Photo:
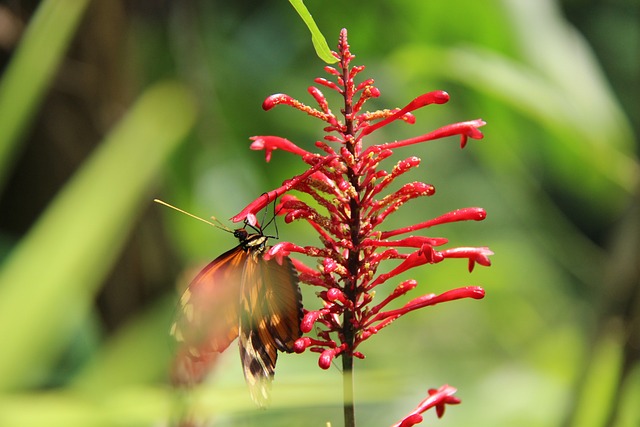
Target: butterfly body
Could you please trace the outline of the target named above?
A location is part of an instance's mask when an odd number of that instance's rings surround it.
[[[239,239],[239,245],[221,255],[202,269],[184,292],[180,302],[180,312],[170,332],[181,345],[177,361],[177,382],[191,384],[199,382],[204,378],[216,354],[225,350],[237,336],[244,375],[253,399],[260,406],[265,406],[268,401],[270,385],[274,375],[278,351],[292,353],[294,342],[301,336],[300,323],[303,314],[301,297],[296,270],[288,257],[283,257],[280,263],[274,259],[264,260],[268,239],[259,228],[257,233],[251,234],[244,228],[233,231],[234,236]]]

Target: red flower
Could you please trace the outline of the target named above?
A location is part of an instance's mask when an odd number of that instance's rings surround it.
[[[429,294],[413,299],[399,308],[383,311],[387,305],[414,289],[418,283],[414,280],[401,281],[379,304],[372,306],[373,293],[379,286],[392,280],[400,273],[427,264],[435,264],[450,258],[467,258],[470,272],[476,263],[489,267],[491,251],[485,247],[459,247],[440,249],[449,242],[445,238],[410,235],[396,240],[391,238],[448,223],[460,221],[482,221],[487,213],[478,207],[461,209],[397,229],[385,229],[385,220],[409,200],[434,194],[434,186],[420,182],[404,183],[397,191],[389,191],[389,186],[398,178],[419,165],[420,159],[414,156],[398,161],[390,172],[381,168],[381,162],[393,155],[397,148],[457,135],[461,137],[461,148],[466,145],[468,139],[482,139],[479,128],[486,123],[480,119],[451,124],[413,138],[374,145],[366,145],[365,140],[368,135],[398,120],[411,124],[416,123],[411,111],[433,104],[445,104],[449,99],[447,92],[437,91],[421,94],[403,108],[370,112],[361,110],[368,99],[381,96],[372,79],[355,82],[364,67],[350,65],[354,58],[349,49],[346,30],[342,30],[336,55],[338,67],[324,67],[332,79],[316,78],[315,84],[339,93],[345,100],[339,116],[331,110],[325,97],[317,86],[310,87],[308,91],[318,106],[311,107],[285,94],[272,95],[263,102],[263,109],[269,110],[278,105],[287,105],[325,122],[325,140],[314,143],[318,152],[310,152],[284,138],[273,136],[254,136],[251,149],[264,151],[268,162],[276,149],[297,155],[308,167],[304,172],[283,182],[282,186],[260,196],[231,219],[236,222],[255,219],[255,215],[278,197],[282,197],[276,211],[285,216],[285,222],[304,220],[317,232],[321,245],[302,247],[293,243],[281,242],[271,248],[265,257],[280,257],[296,252],[318,260],[316,268],[307,267],[303,262],[293,260],[301,282],[317,287],[323,308],[306,312],[301,325],[302,332],[317,331],[317,338],[304,337],[297,340],[294,351],[301,352],[307,349],[319,353],[319,366],[326,370],[337,356],[343,356],[343,367],[350,370],[352,357],[364,357],[356,348],[398,318],[417,309],[462,298],[483,299],[484,289],[477,287],[462,287],[439,295]],[[405,427],[421,421],[420,413],[434,405],[441,416],[445,403],[459,403],[451,396],[453,388],[446,386],[430,394],[420,407],[398,425]],[[389,273],[377,274],[378,266],[388,260],[397,264]],[[290,194],[293,190],[310,196],[314,203],[305,202]]]
[[[391,427],[410,427],[420,423],[423,419],[421,415],[423,413],[427,410],[434,407],[439,418],[444,415],[445,405],[449,404],[451,405],[460,403],[460,400],[452,395],[458,390],[450,386],[445,385],[437,389],[429,389],[428,392],[429,396],[422,401],[413,411],[400,422]]]

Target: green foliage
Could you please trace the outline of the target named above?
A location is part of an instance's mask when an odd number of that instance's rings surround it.
[[[66,342],[61,337],[72,333],[89,311],[102,280],[118,254],[141,207],[143,197],[167,158],[193,123],[195,112],[193,103],[183,87],[176,83],[161,83],[147,91],[129,113],[101,144],[100,148],[67,185],[30,231],[12,251],[0,271],[0,322],[5,325],[20,325],[8,329],[3,338],[4,342],[12,351],[3,353],[0,362],[0,391],[28,385],[32,366],[51,363]]]
[[[610,301],[626,289],[618,280],[633,265],[638,218],[629,207],[636,200],[639,168],[633,131],[589,45],[549,2],[451,1],[344,2],[329,0],[313,5],[316,25],[308,25],[317,43],[319,26],[334,44],[340,28],[347,27],[356,64],[364,64],[382,92],[375,107],[401,107],[419,93],[442,88],[451,94],[451,103],[419,111],[415,127],[425,131],[452,121],[483,118],[485,139],[458,151],[455,140],[397,154],[423,158],[418,180],[434,183],[438,194],[393,214],[397,226],[465,206],[484,206],[489,216],[481,224],[456,224],[437,231],[456,245],[491,246],[494,266],[468,274],[464,263],[426,267],[413,296],[467,284],[485,286],[488,297],[483,301],[451,303],[399,321],[362,349],[368,357],[355,365],[359,424],[389,426],[416,405],[428,389],[448,382],[458,388],[463,404],[449,409],[438,425],[604,426],[619,401],[616,427],[638,426],[639,365],[623,366],[626,327],[619,307]],[[150,189],[164,182],[164,199],[200,216],[232,217],[247,202],[305,168],[278,151],[270,164],[249,148],[248,136],[277,133],[312,151],[323,131],[302,114],[279,109],[265,113],[259,105],[271,93],[284,92],[311,103],[304,90],[323,69],[307,42],[308,35],[286,3],[263,3],[244,10],[242,4],[202,2],[173,4],[165,16],[141,13],[128,16],[127,51],[119,53],[137,99],[27,233],[13,246],[9,235],[0,236],[11,247],[0,268],[0,426],[147,425],[162,423],[175,414],[174,398],[164,383],[172,349],[167,330],[175,309],[173,289],[110,332],[104,327],[94,301],[144,210],[155,196]],[[211,382],[188,397],[198,413],[219,415],[220,425],[339,425],[341,417],[339,373],[317,369],[315,355],[286,355],[279,360],[271,409],[255,412],[246,391],[234,348],[224,354]],[[32,19],[0,83],[0,177],[6,183],[18,157],[23,136],[27,135],[88,2],[46,0]],[[232,237],[157,206],[162,213],[171,245],[180,260],[207,261],[235,244]],[[280,238],[302,244],[311,238],[303,224],[279,224]],[[417,134],[399,123],[384,130],[389,140]],[[314,289],[303,289],[305,305],[315,308]],[[73,361],[72,369],[61,369],[62,360]]]
[[[43,97],[84,11],[89,3],[89,0],[81,0],[70,2],[63,0],[45,0],[41,5],[22,38],[20,47],[15,53],[10,65],[5,71],[0,82],[0,115],[2,122],[0,129],[0,190],[20,145],[19,144],[22,136]]]
[[[331,54],[331,51],[325,39],[314,20],[311,14],[304,4],[302,0],[289,0],[289,1],[306,25],[310,32],[312,37],[312,43],[318,57],[329,64],[334,63],[338,60]]]

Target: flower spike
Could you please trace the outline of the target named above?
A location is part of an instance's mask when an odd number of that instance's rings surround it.
[[[277,149],[300,157],[308,168],[250,203],[231,219],[237,223],[251,219],[269,204],[280,198],[276,211],[287,223],[303,219],[319,237],[318,246],[301,246],[288,242],[279,242],[267,251],[265,257],[280,259],[291,254],[315,258],[315,267],[297,259],[291,259],[301,282],[316,287],[321,308],[305,311],[300,328],[306,335],[314,331],[314,336],[304,336],[295,342],[294,351],[300,353],[308,350],[319,354],[319,368],[327,369],[340,357],[344,372],[352,371],[354,358],[365,358],[358,346],[402,316],[420,309],[460,299],[482,299],[486,292],[479,286],[460,287],[438,294],[428,293],[404,303],[397,303],[422,284],[412,278],[393,284],[390,291],[384,289],[408,271],[454,258],[466,258],[470,272],[475,265],[490,266],[493,252],[486,247],[448,247],[449,239],[418,234],[443,224],[465,221],[483,221],[487,215],[484,209],[477,207],[462,208],[430,219],[421,217],[414,223],[391,229],[385,226],[387,218],[413,199],[434,195],[435,186],[421,182],[399,183],[398,179],[421,164],[419,157],[411,156],[397,162],[389,172],[381,166],[396,149],[458,135],[463,149],[469,139],[483,139],[480,129],[486,123],[479,119],[450,124],[412,138],[369,145],[369,135],[398,120],[413,124],[417,121],[412,112],[425,106],[446,104],[450,99],[446,91],[432,91],[420,95],[403,107],[371,111],[363,110],[371,98],[382,96],[373,79],[360,79],[365,67],[351,64],[355,57],[350,51],[346,30],[342,30],[335,56],[338,60],[337,66],[325,66],[327,77],[317,78],[307,92],[318,106],[313,108],[285,94],[270,95],[263,103],[263,109],[269,110],[278,105],[287,105],[321,120],[326,135],[314,144],[317,152],[309,151],[285,138],[274,136],[256,136],[252,138],[251,150],[264,150],[267,163]],[[422,413],[433,407],[441,417],[446,405],[459,403],[454,388],[446,385],[429,391],[429,395],[417,408],[394,426],[409,427],[422,421]],[[326,97],[319,87],[336,93],[345,101],[341,108],[331,109]],[[377,269],[383,264],[394,263],[380,274]],[[305,196],[300,198],[292,195],[293,190]]]

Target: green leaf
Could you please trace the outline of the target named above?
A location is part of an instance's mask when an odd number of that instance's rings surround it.
[[[302,0],[288,0],[302,19],[310,31],[314,48],[319,58],[329,64],[337,62],[337,59],[333,56],[324,36],[319,29],[312,16],[304,4]]]
[[[162,299],[141,311],[111,335],[104,341],[100,350],[90,362],[84,365],[81,371],[74,377],[70,388],[83,392],[95,394],[100,393],[107,394],[114,390],[138,386],[142,384],[152,384],[160,379],[166,378],[167,369],[170,365],[174,346],[168,344],[170,340],[168,331],[171,319],[170,313],[175,311],[175,297]]]
[[[9,166],[18,149],[20,138],[36,111],[76,29],[89,1],[85,0],[68,1],[64,0],[47,0],[42,2],[29,24],[15,53],[0,82],[0,115],[2,122],[0,129],[0,190],[8,173]]]
[[[149,190],[169,157],[194,124],[196,113],[195,101],[182,85],[174,82],[163,82],[147,90],[64,188],[9,256],[0,269],[0,324],[2,328],[2,347],[11,350],[0,352],[0,390],[15,389],[43,381],[39,378],[56,359],[79,324],[85,321],[100,285],[116,259],[141,209],[151,201]]]

